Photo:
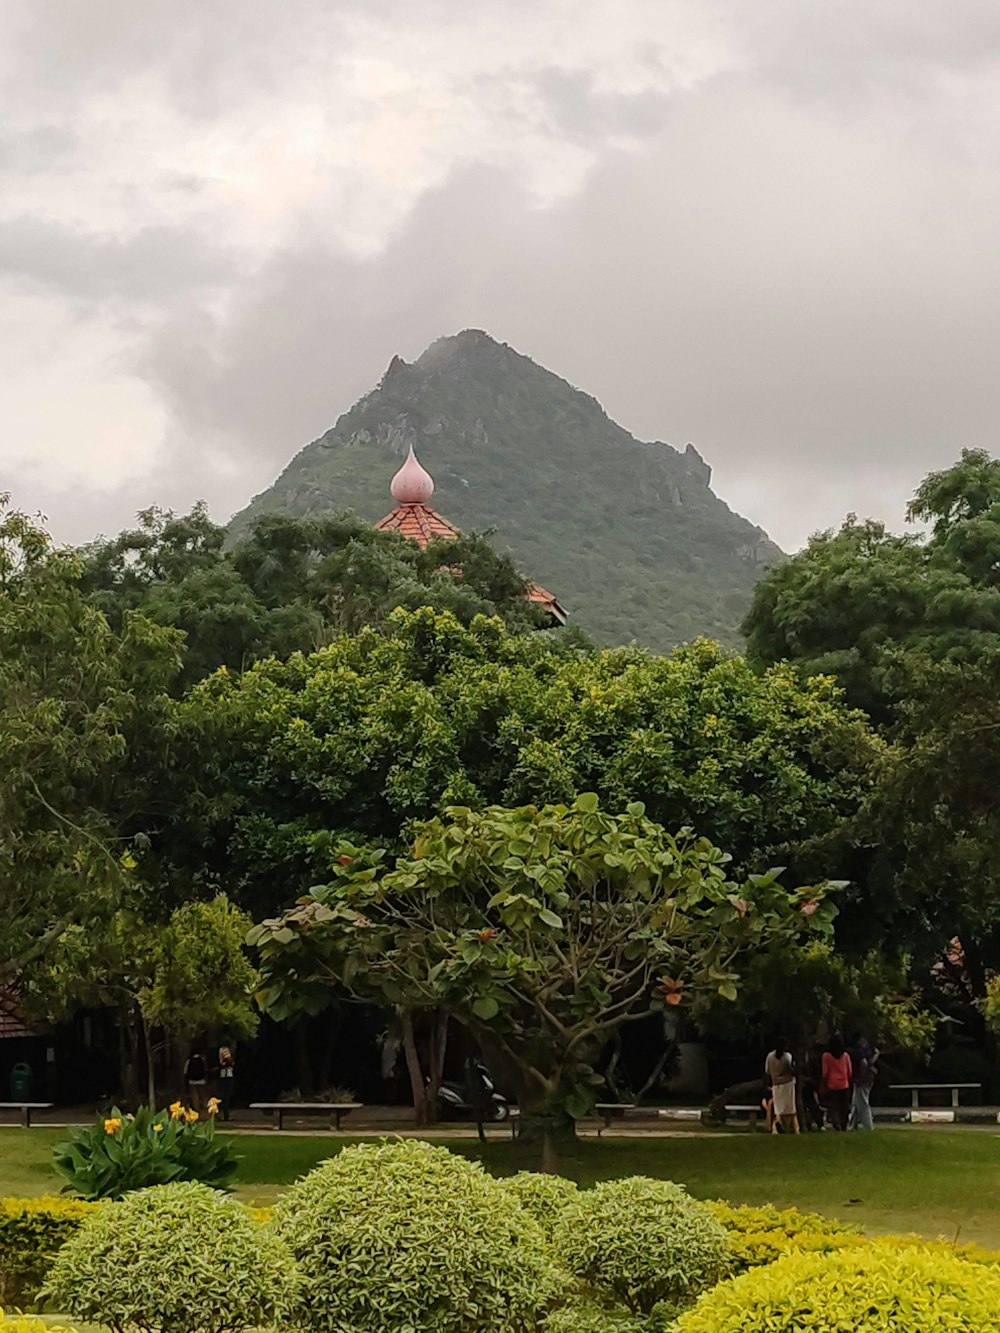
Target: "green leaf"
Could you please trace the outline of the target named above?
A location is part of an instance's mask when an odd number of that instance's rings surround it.
[[[483,1021],[490,1021],[499,1013],[499,1006],[496,1000],[491,996],[480,996],[473,1001],[472,1012]]]

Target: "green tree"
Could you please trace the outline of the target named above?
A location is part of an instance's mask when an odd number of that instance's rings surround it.
[[[125,612],[117,629],[81,594],[79,557],[54,547],[43,530],[0,495],[0,836],[0,980],[16,989],[21,971],[45,952],[68,924],[112,911],[135,859],[133,853],[151,804],[151,784],[165,701],[163,695],[179,668],[181,637],[136,612]]]
[[[110,1007],[117,1014],[124,1043],[124,1063],[133,1073],[125,1079],[127,1087],[142,1062],[146,1067],[146,1101],[152,1110],[157,1106],[156,1068],[158,1055],[165,1050],[177,1052],[199,1034],[213,1032],[235,1037],[252,1035],[258,1022],[251,996],[258,980],[243,945],[251,921],[220,894],[212,900],[187,902],[163,921],[151,920],[131,909],[121,908],[106,920],[68,926],[23,978],[23,1000],[32,1012],[49,1020],[61,1020],[83,1008]]]
[[[742,966],[765,949],[778,949],[812,929],[828,933],[836,907],[826,885],[790,892],[781,888],[774,873],[753,875],[738,884],[727,879],[726,856],[705,839],[667,833],[635,802],[621,816],[603,813],[594,794],[585,794],[571,806],[458,808],[417,827],[410,852],[387,871],[370,862],[357,869],[347,853],[336,880],[250,936],[270,954],[270,986],[282,988],[275,960],[281,947],[290,951],[287,985],[324,980],[358,995],[453,1016],[473,1034],[516,1087],[526,1129],[538,1121],[550,1145],[592,1108],[602,1080],[593,1068],[604,1046],[622,1026],[709,994],[736,1000]]]
[[[176,709],[176,730],[184,767],[196,777],[188,805],[172,834],[177,857],[207,855],[213,868],[258,918],[281,906],[274,893],[308,889],[325,871],[337,836],[398,847],[409,820],[431,818],[449,806],[572,801],[577,790],[594,790],[610,808],[643,799],[651,817],[671,828],[690,826],[731,851],[738,866],[759,870],[815,847],[815,879],[825,875],[821,846],[857,811],[882,748],[862,717],[845,709],[829,679],[803,683],[791,667],[755,673],[742,658],[702,641],[663,659],[632,649],[580,654],[540,635],[518,635],[483,617],[464,627],[453,615],[425,609],[394,613],[388,631],[345,636],[315,654],[259,664],[239,677],[223,671],[199,684]]]
[[[185,516],[154,508],[140,512],[138,526],[82,550],[82,585],[91,601],[117,627],[129,611],[140,610],[157,623],[185,631],[184,682],[191,683],[221,666],[239,670],[259,659],[317,648],[337,635],[384,625],[395,607],[417,608],[431,603],[467,624],[476,614],[501,614],[513,627],[538,628],[545,618],[525,597],[527,585],[510,559],[493,551],[485,537],[476,535],[435,542],[423,550],[394,533],[382,533],[350,514],[300,520],[283,515],[264,515],[235,547],[226,550],[226,529],[212,523],[202,503]]]
[[[868,710],[880,724],[892,722],[894,706],[904,697],[893,663],[899,651],[914,652],[942,662],[977,663],[1000,651],[1000,464],[983,450],[965,450],[953,468],[927,476],[907,510],[907,518],[931,524],[930,536],[892,534],[880,523],[848,517],[839,532],[824,532],[812,538],[804,550],[767,572],[758,584],[744,627],[750,659],[761,666],[788,659],[806,675],[825,673],[837,676],[852,702]]]

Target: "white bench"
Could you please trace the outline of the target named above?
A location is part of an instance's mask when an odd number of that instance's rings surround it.
[[[951,1106],[955,1108],[959,1107],[959,1090],[981,1090],[983,1084],[979,1083],[944,1082],[940,1083],[913,1083],[890,1085],[892,1090],[911,1091],[911,1105],[913,1109],[920,1109],[919,1093],[927,1091],[935,1091],[950,1090],[951,1096]]]
[[[20,1123],[23,1128],[30,1128],[31,1122],[31,1111],[36,1110],[50,1109],[54,1104],[50,1102],[0,1102],[0,1110],[20,1110]]]
[[[595,1110],[604,1122],[603,1128],[610,1129],[612,1120],[623,1119],[627,1111],[636,1108],[634,1103],[596,1103]],[[601,1136],[603,1129],[599,1127],[597,1136]]]
[[[250,1109],[261,1110],[266,1116],[277,1113],[276,1129],[283,1130],[283,1120],[286,1115],[307,1115],[324,1114],[329,1117],[330,1128],[340,1131],[341,1117],[356,1109],[362,1109],[364,1103],[292,1102],[280,1102],[276,1103],[256,1102],[250,1104]]]
[[[725,1104],[724,1109],[728,1116],[729,1113],[739,1113],[747,1116],[751,1132],[755,1132],[757,1127],[757,1122],[760,1116],[765,1113],[761,1105],[743,1104]]]

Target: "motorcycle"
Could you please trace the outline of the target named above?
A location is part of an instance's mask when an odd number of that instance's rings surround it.
[[[476,1119],[475,1110],[469,1099],[467,1088],[463,1082],[447,1081],[440,1085],[437,1096],[439,1117],[471,1120]],[[485,1066],[479,1065],[477,1071],[486,1108],[485,1121],[502,1122],[509,1118],[510,1110],[508,1101],[496,1088],[491,1076]]]

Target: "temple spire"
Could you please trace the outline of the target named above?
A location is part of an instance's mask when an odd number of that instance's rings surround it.
[[[434,492],[434,481],[417,459],[411,443],[408,450],[407,458],[392,479],[390,486],[391,495],[398,505],[406,505],[427,504]]]

